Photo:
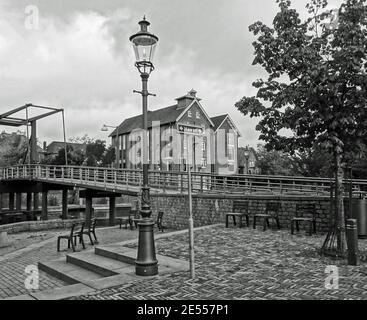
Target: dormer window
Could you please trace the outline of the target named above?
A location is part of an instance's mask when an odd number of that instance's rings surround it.
[[[198,111],[196,111],[196,118],[199,119],[200,119],[200,112]]]
[[[187,115],[189,116],[187,117],[192,117],[192,113],[191,110],[189,110]]]

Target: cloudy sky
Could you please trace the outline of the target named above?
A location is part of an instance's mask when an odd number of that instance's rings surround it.
[[[137,23],[145,14],[151,23],[150,30],[160,37],[155,58],[156,70],[150,75],[149,90],[158,96],[149,98],[149,109],[153,110],[174,104],[174,99],[194,88],[208,114],[212,116],[227,113],[232,117],[242,133],[240,145],[256,145],[258,137],[255,127],[257,120],[245,117],[236,110],[234,105],[242,96],[255,94],[250,84],[263,74],[259,68],[251,65],[253,58],[252,36],[247,29],[250,24],[260,20],[270,25],[277,10],[276,0],[107,0],[0,0],[0,113],[27,103],[51,106],[65,109],[67,138],[88,134],[92,137],[106,139],[108,133],[100,131],[102,124],[117,125],[125,118],[141,113],[141,96],[132,93],[133,89],[140,89],[140,78],[134,66],[134,56],[128,38],[140,28]],[[62,140],[62,124],[60,115],[55,115],[39,122],[39,141]],[[293,0],[295,6],[303,16],[307,0]],[[36,29],[30,14],[35,12],[34,7],[39,11],[39,22]],[[331,6],[339,5],[343,0],[329,0]],[[1,126],[0,130],[12,131],[10,127]]]

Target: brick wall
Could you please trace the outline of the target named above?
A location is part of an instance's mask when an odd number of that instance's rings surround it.
[[[218,223],[225,223],[225,213],[233,211],[233,203],[237,200],[249,200],[250,225],[252,224],[254,212],[262,213],[265,212],[266,202],[271,201],[279,201],[281,204],[281,209],[279,215],[281,227],[290,229],[290,221],[295,213],[297,203],[315,203],[317,214],[317,232],[326,232],[328,228],[328,219],[330,207],[329,201],[329,197],[310,197],[290,196],[281,198],[277,196],[245,196],[213,195],[193,195],[193,215],[195,227]],[[152,216],[156,221],[157,211],[164,211],[164,224],[170,228],[179,229],[183,229],[188,227],[189,210],[189,204],[187,195],[151,195]],[[132,203],[138,198],[125,195],[124,201]],[[301,230],[307,225],[300,223]]]

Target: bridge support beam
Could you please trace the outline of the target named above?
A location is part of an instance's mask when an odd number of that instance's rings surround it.
[[[67,219],[68,217],[68,191],[67,189],[63,189],[62,192],[62,219]]]
[[[8,194],[9,198],[9,209],[10,211],[14,211],[14,205],[15,207],[14,201],[15,201],[14,197],[14,193],[12,192],[11,192]]]
[[[42,210],[41,214],[42,220],[47,220],[48,216],[47,204],[48,200],[48,191],[43,191],[42,194]]]
[[[93,199],[91,195],[87,192],[86,197],[86,208],[85,212],[86,216],[85,217],[85,221],[86,227],[89,227],[91,223],[92,215],[92,209],[93,211],[92,203],[92,199]]]
[[[32,209],[32,193],[27,192],[29,193],[27,193],[26,202],[26,209],[27,211],[31,211]]]
[[[115,225],[116,207],[116,197],[109,197],[109,224],[110,226],[114,226]]]
[[[22,200],[22,193],[17,192],[16,195],[16,209],[17,211],[21,211],[22,207],[21,209],[22,202],[21,204]]]
[[[34,210],[38,210],[39,208],[39,193],[37,192],[36,191],[33,195],[34,199],[33,200],[33,208]]]

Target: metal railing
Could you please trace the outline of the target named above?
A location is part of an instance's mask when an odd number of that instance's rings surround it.
[[[243,175],[231,175],[227,176],[215,174],[192,172],[192,188],[193,192],[217,193],[265,194],[288,195],[306,194],[307,195],[328,195],[330,192],[331,180],[326,178],[287,176]],[[77,185],[83,187],[93,186],[102,189],[111,188],[117,191],[124,190],[135,189],[141,187],[142,181],[142,170],[73,166],[33,165],[19,166],[0,168],[0,179],[29,179],[44,180],[52,182],[62,182],[68,184]],[[149,186],[153,189],[160,190],[164,192],[187,192],[188,188],[188,178],[186,172],[170,171],[149,171]],[[367,191],[367,180],[352,180],[353,193],[363,193]],[[345,191],[349,191],[350,183],[350,179],[344,179],[343,183],[346,184]]]

